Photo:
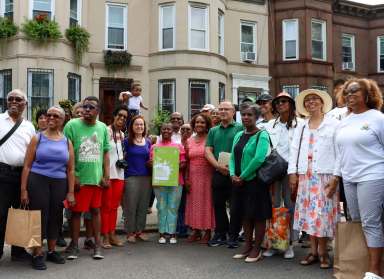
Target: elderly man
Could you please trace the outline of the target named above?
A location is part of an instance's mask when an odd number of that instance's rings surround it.
[[[1,183],[0,188],[0,259],[3,254],[4,241],[8,210],[10,207],[19,208],[20,204],[20,192],[21,174],[24,160],[28,144],[35,134],[35,130],[32,123],[24,119],[22,115],[27,104],[27,99],[25,93],[18,89],[15,89],[7,94],[7,112],[0,114],[0,179]],[[31,260],[31,255],[26,252],[23,248],[12,246],[11,251],[11,257],[13,261],[27,260]]]

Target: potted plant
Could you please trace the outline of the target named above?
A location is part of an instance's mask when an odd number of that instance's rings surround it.
[[[27,38],[35,41],[40,43],[44,43],[48,41],[56,41],[63,37],[62,36],[58,23],[55,21],[49,20],[46,15],[37,15],[34,19],[30,20],[26,20],[26,22],[22,24],[22,31],[26,36]]]
[[[16,35],[18,31],[18,27],[10,20],[8,18],[0,17],[0,38],[1,40],[10,38],[11,37]]]
[[[78,65],[81,63],[83,55],[87,51],[89,47],[89,43],[90,33],[84,28],[77,25],[76,26],[72,26],[66,30],[65,35],[65,36],[71,43],[74,49],[75,55],[75,61]]]
[[[153,117],[150,122],[149,127],[150,127],[149,131],[151,135],[159,135],[160,133],[160,129],[162,124],[170,121],[170,112],[165,110],[157,109],[156,109]]]
[[[126,51],[117,51],[108,50],[104,51],[104,63],[107,70],[108,71],[112,71],[123,68],[128,67],[130,64],[132,55]]]

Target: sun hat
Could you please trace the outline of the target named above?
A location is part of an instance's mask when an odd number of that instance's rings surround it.
[[[256,101],[257,105],[260,101],[271,101],[273,98],[270,94],[266,93],[261,93],[263,94],[259,95]]]
[[[215,106],[211,104],[205,104],[201,110],[199,111],[202,112],[211,111],[215,109]]]
[[[293,98],[286,92],[282,92],[278,94],[272,101],[272,106],[273,110],[276,110],[277,101],[281,98],[286,98],[288,99],[290,103],[293,107],[295,110],[295,102]]]
[[[323,113],[325,113],[329,112],[332,108],[332,99],[330,95],[326,92],[321,90],[313,89],[307,89],[303,91],[299,93],[299,94],[296,98],[296,109],[298,113],[305,116],[310,116],[309,112],[305,109],[304,104],[304,98],[309,95],[316,95],[320,97],[322,99],[323,103]]]

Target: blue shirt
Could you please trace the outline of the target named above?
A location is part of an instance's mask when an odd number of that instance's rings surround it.
[[[128,166],[125,171],[125,177],[134,176],[146,176],[150,175],[149,170],[146,165],[150,157],[150,150],[151,144],[149,139],[145,139],[145,145],[141,146],[135,144],[131,145],[128,143],[128,139],[124,139],[125,158],[126,162],[127,160]]]

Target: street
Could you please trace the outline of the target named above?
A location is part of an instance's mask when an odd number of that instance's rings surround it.
[[[123,247],[110,250],[104,250],[105,260],[96,261],[91,258],[91,252],[82,249],[80,257],[77,261],[69,261],[64,265],[57,265],[47,262],[48,270],[44,271],[34,271],[29,264],[10,262],[10,247],[5,248],[5,253],[0,262],[0,279],[24,279],[45,278],[64,279],[68,278],[75,279],[80,278],[85,279],[89,278],[96,279],[102,278],[115,279],[123,278],[148,279],[168,279],[179,278],[198,279],[203,278],[238,279],[242,278],[263,279],[328,279],[332,278],[332,270],[322,270],[316,265],[305,267],[299,264],[300,259],[309,251],[299,246],[295,247],[296,256],[295,260],[284,260],[281,255],[270,258],[265,258],[257,263],[245,263],[241,260],[235,260],[231,257],[242,248],[233,250],[223,247],[216,247],[212,248],[198,244],[188,244],[184,238],[175,245],[163,245],[157,244],[157,234],[151,234],[150,241],[133,244],[127,244]]]

